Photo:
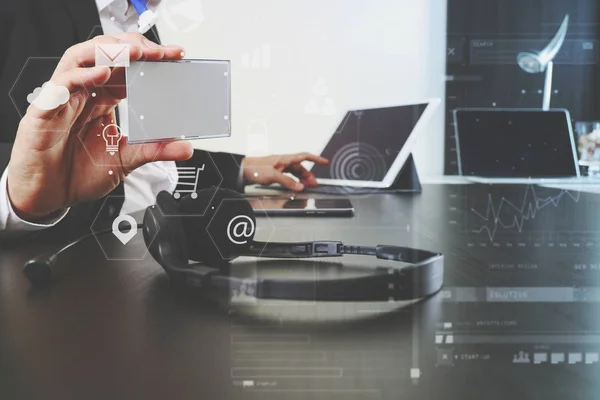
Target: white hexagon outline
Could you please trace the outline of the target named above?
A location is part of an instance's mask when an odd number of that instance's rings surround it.
[[[88,155],[94,166],[99,167],[124,167],[131,166],[131,164],[123,164],[119,163],[111,164],[97,164],[94,159],[92,155],[81,138],[81,134],[86,126],[92,119],[92,114],[91,112],[89,119],[82,125],[80,129],[77,133],[77,137],[80,143]],[[135,156],[140,152],[141,148],[140,146],[136,146],[136,151]],[[105,107],[101,104],[97,104],[93,107],[92,111],[97,107]],[[126,139],[124,135],[121,140]],[[156,156],[154,154],[153,161]],[[160,152],[160,147],[157,153],[157,155],[159,150]]]
[[[84,126],[83,125],[77,134],[79,140],[83,146],[91,160],[94,165],[98,167],[118,167],[122,164],[97,164],[87,148],[81,139],[80,135],[83,130]],[[92,29],[88,37],[87,41],[93,39],[92,35],[98,27],[102,33],[102,28],[99,24]],[[123,85],[101,85],[101,87],[116,87],[120,87]],[[153,161],[154,161],[160,150],[160,148],[153,157]],[[99,106],[106,106],[103,104],[97,104],[93,106],[95,108]],[[138,154],[141,149],[139,145],[135,154]],[[125,82],[125,87],[132,82]],[[91,116],[86,122],[86,124],[91,121]],[[145,144],[143,143],[133,143],[130,145],[141,144]],[[145,59],[144,57],[137,61],[144,61]],[[219,188],[223,179],[221,174],[221,181],[219,184]],[[119,102],[115,106],[115,110],[117,109]],[[128,140],[128,136],[125,136],[125,139]],[[129,166],[131,164],[125,164],[125,166]],[[88,94],[90,93],[84,88]],[[95,85],[94,87],[100,87]]]
[[[228,198],[222,199],[217,208],[211,219],[205,228],[208,235],[223,260],[225,259],[217,244],[210,233],[209,228],[218,212],[221,207],[225,201],[248,201],[245,199],[239,199]],[[266,246],[270,241],[275,232],[276,228],[271,221],[270,217],[266,213],[264,218],[268,221],[267,223],[272,227],[271,232],[268,237],[264,242],[265,244],[259,253],[259,258],[262,254]],[[260,203],[260,198],[256,201]]]
[[[100,208],[98,213],[90,226],[90,230],[95,239],[103,253],[107,261],[143,261],[146,257],[149,252],[149,248],[152,244],[158,234],[160,226],[148,244],[145,244],[145,251],[141,258],[113,258],[108,256],[101,242],[98,238],[98,234],[94,230],[93,228],[97,221],[109,198],[120,198],[124,200],[126,198],[123,196],[112,196],[108,195],[110,196],[106,196],[101,207]]]
[[[99,36],[105,35],[101,25],[95,25],[87,36],[86,41],[92,40],[92,39],[97,36],[92,36],[96,30],[97,29],[99,29],[100,35],[96,35]]]
[[[179,213],[175,214],[165,214],[158,204],[157,206],[163,215],[163,216],[168,217],[201,217],[205,215],[217,192],[220,188],[224,180],[222,175],[217,165],[214,161],[209,151],[204,152],[207,154],[214,167],[214,168],[217,173],[219,177],[219,181],[218,185],[212,188],[205,188],[208,189],[212,189],[213,193],[210,199],[207,203],[205,210],[201,213],[197,214],[183,214]],[[203,150],[198,150],[201,151]]]
[[[105,33],[104,32],[101,25],[97,25],[93,27],[86,40],[87,41],[94,39],[96,37],[110,35]],[[94,85],[94,87],[120,87],[123,85],[108,85],[102,84],[104,85]],[[133,82],[133,80],[130,82],[126,82],[124,86],[126,87]],[[94,36],[93,37],[94,34],[97,31],[102,34]],[[141,59],[136,61],[145,61],[145,58],[141,58]]]
[[[98,36],[100,36],[111,35],[109,34],[104,33],[103,29],[101,25],[95,25],[92,29],[87,38],[86,41],[92,40],[94,38]],[[134,82],[137,77],[137,75],[133,76],[130,81],[126,81],[125,87],[126,85],[126,87]],[[148,58],[143,57],[138,60],[130,62],[140,62],[148,60],[146,59]],[[100,86],[109,87],[118,87],[122,85],[102,85]],[[94,36],[93,37],[94,34],[97,31],[102,34]],[[155,25],[150,29],[156,29],[156,25]],[[94,86],[97,87],[99,86]]]
[[[56,60],[60,61],[62,57],[28,57],[16,78],[8,93],[9,96],[21,120],[25,116],[20,111],[13,97],[13,91],[24,72],[28,64],[33,60]],[[41,87],[44,82],[43,82],[37,87]],[[62,130],[58,130],[54,132],[62,132]],[[68,94],[71,96],[71,93]]]

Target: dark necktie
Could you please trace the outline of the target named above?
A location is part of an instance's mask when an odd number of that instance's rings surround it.
[[[156,26],[154,26],[143,35],[147,38],[147,39],[155,43],[160,44],[160,39]]]

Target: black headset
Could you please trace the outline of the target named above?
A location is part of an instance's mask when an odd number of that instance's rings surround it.
[[[433,295],[442,288],[444,271],[443,255],[429,251],[389,245],[365,246],[344,245],[341,241],[290,242],[284,243],[254,241],[256,218],[250,204],[242,194],[232,190],[211,188],[200,190],[177,201],[170,193],[163,191],[158,194],[156,205],[146,208],[142,226],[144,241],[154,259],[162,266],[172,281],[200,290],[209,295],[226,295],[233,291],[261,299],[305,300],[316,301],[379,301],[419,299]],[[338,257],[345,254],[374,256],[378,259],[403,262],[402,266],[372,268],[372,272],[364,276],[347,279],[322,280],[308,279],[239,278],[231,276],[228,266],[230,261],[240,256],[248,256],[274,258],[305,258]],[[58,253],[82,240],[82,237],[57,252],[36,257],[25,264],[25,274],[32,283],[46,282],[51,276],[51,265],[55,263]]]

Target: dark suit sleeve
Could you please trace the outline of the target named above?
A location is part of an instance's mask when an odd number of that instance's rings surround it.
[[[19,115],[9,95],[12,87],[17,79],[20,70],[27,59],[18,47],[18,38],[20,33],[17,28],[17,7],[23,7],[19,4],[15,3],[9,6],[8,1],[0,1],[0,34],[1,40],[0,47],[0,119],[2,122],[0,125],[0,143],[12,143],[17,129],[19,119]]]
[[[178,163],[179,166],[197,167],[203,169],[200,173],[198,183],[198,189],[214,187],[220,187],[235,190],[242,193],[244,189],[243,181],[240,177],[240,168],[242,160],[245,156],[236,154],[216,152],[210,152],[202,150],[195,150],[192,158],[186,161]],[[179,186],[177,190],[182,189]]]

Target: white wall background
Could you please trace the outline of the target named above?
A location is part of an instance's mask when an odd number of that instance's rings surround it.
[[[446,0],[163,0],[158,27],[163,43],[181,44],[186,50],[186,57],[228,59],[232,61],[232,136],[228,138],[197,141],[194,145],[199,148],[248,154],[285,153],[300,151],[320,152],[347,111],[353,109],[400,104],[431,97],[444,99],[445,85],[446,17]],[[421,177],[441,175],[443,171],[444,131],[444,106],[443,102],[415,150],[415,157]]]

